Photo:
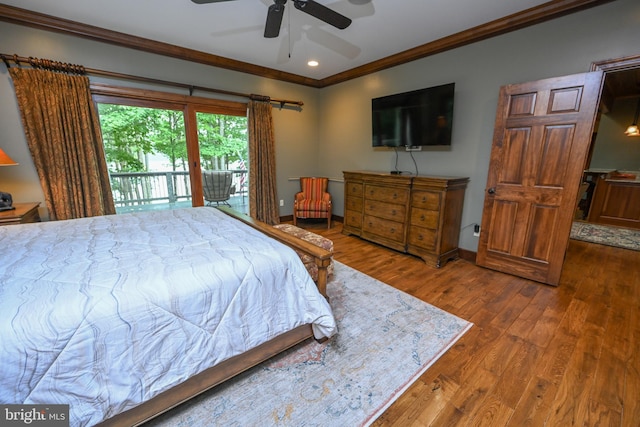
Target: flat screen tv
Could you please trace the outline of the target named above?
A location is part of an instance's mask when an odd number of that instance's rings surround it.
[[[443,85],[397,94],[372,99],[372,147],[405,147],[409,148],[427,146],[451,146],[451,140],[453,117],[454,93],[455,83],[448,83]]]

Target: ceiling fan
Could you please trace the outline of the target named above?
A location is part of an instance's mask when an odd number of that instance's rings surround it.
[[[314,17],[339,29],[345,29],[351,24],[352,20],[341,14],[313,0],[292,0],[296,8]],[[264,38],[273,38],[278,37],[284,13],[285,5],[288,0],[273,0],[275,3],[269,6],[267,16],[264,33]],[[200,4],[214,3],[234,0],[191,0],[195,3]]]

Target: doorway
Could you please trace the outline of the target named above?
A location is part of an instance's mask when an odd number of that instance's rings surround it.
[[[488,177],[480,240],[476,264],[556,286],[559,281],[578,195],[579,181],[592,153],[595,131],[600,114],[596,114],[602,89],[606,74],[640,68],[640,56],[595,64],[591,72],[501,87],[495,133],[491,157],[490,173]]]
[[[640,98],[640,56],[636,56],[593,63],[591,69],[604,71],[604,79],[596,123],[583,178],[583,185],[578,195],[575,216],[575,221],[580,223],[599,224],[610,221],[609,225],[636,228],[633,221],[604,220],[600,217],[603,207],[604,182],[599,180],[612,174],[620,176],[640,177],[640,138],[625,135],[626,128],[632,123]],[[602,187],[598,195],[594,192],[599,182]],[[614,199],[608,209],[617,210]],[[623,200],[629,198],[622,195]]]

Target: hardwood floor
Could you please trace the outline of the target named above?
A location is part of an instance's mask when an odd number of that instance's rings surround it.
[[[384,426],[638,426],[640,422],[640,252],[570,240],[560,285],[556,288],[482,268],[463,260],[453,261],[438,269],[427,266],[420,259],[393,251],[357,238],[341,234],[342,224],[336,222],[329,231],[324,223],[302,223],[306,229],[334,240],[334,259],[474,323],[474,327],[413,384],[373,425]]]

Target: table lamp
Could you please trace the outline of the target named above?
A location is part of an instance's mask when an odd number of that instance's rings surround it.
[[[12,205],[12,198],[10,194],[0,191],[0,211],[4,211],[8,210],[15,209]],[[0,166],[6,166],[17,165],[18,163],[13,160],[0,148]]]

